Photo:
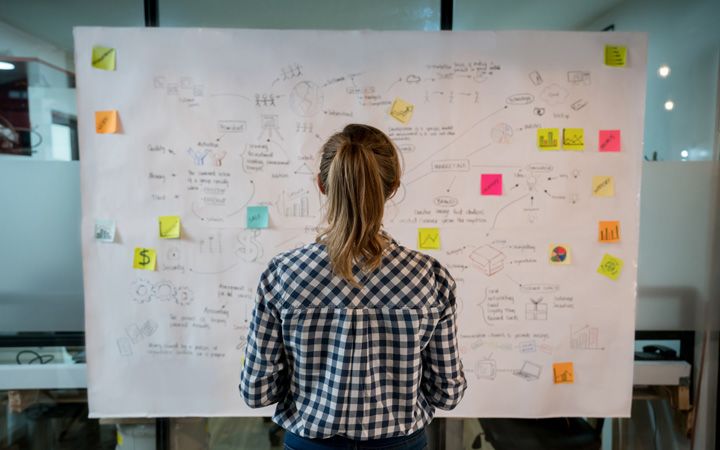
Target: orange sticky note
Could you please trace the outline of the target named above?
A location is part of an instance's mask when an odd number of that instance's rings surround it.
[[[118,129],[118,115],[117,110],[110,110],[106,111],[95,111],[96,129],[96,133],[101,134],[108,134],[117,133]]]
[[[574,381],[574,371],[572,362],[564,362],[560,363],[553,363],[553,375],[555,384],[572,384]]]
[[[599,221],[599,242],[610,243],[619,242],[620,238],[619,221]]]

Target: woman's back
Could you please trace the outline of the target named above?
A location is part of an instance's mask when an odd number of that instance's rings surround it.
[[[260,278],[255,311],[250,328],[240,389],[245,400],[252,408],[278,403],[273,420],[290,432],[290,439],[341,437],[357,440],[383,440],[379,446],[404,441],[422,445],[424,437],[420,431],[432,420],[435,407],[451,409],[460,401],[466,387],[457,345],[456,328],[455,283],[445,268],[432,258],[399,245],[381,229],[385,203],[400,186],[400,162],[397,149],[386,135],[372,126],[352,124],[331,136],[322,148],[318,179],[319,190],[327,195],[326,222],[315,243],[274,257]]]
[[[339,435],[362,440],[405,435],[424,427],[431,421],[435,407],[451,410],[460,400],[466,386],[456,347],[454,281],[443,267],[431,257],[399,245],[391,239],[380,266],[370,273],[353,270],[361,287],[354,286],[332,272],[328,254],[323,244],[314,243],[276,256],[262,275],[258,291],[262,298],[253,324],[257,337],[249,342],[241,391],[250,406],[263,406],[279,402],[274,419],[285,428],[301,436],[315,438]],[[273,356],[274,364],[268,364],[266,357],[256,357],[259,351]]]

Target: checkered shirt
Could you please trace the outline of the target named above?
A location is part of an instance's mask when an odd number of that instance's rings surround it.
[[[273,419],[278,425],[303,437],[324,438],[336,435],[362,440],[408,435],[430,424],[436,408],[453,409],[462,399],[466,386],[457,340],[455,282],[446,269],[432,257],[404,247],[391,240],[379,268],[366,274],[354,267],[354,273],[362,287],[358,289],[332,272],[329,257],[323,244],[314,243],[279,255],[272,259],[260,279],[239,388],[245,403],[254,408],[278,403]]]

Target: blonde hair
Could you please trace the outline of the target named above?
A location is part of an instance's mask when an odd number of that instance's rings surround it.
[[[320,182],[328,198],[326,214],[327,225],[319,234],[317,240],[326,246],[334,273],[344,278],[353,285],[359,286],[353,274],[353,265],[357,263],[362,271],[374,270],[380,265],[383,253],[388,243],[386,238],[380,233],[385,202],[394,195],[400,184],[400,163],[397,150],[391,140],[381,131],[371,126],[358,124],[349,124],[340,132],[331,136],[321,149]]]

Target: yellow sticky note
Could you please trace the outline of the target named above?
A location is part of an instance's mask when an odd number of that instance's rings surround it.
[[[564,362],[560,363],[553,363],[553,376],[555,384],[570,384],[574,383],[574,371],[572,362]]]
[[[159,237],[166,239],[180,239],[180,232],[181,228],[179,216],[159,216]]]
[[[110,71],[114,71],[116,68],[116,52],[114,48],[109,48],[98,46],[94,46],[92,52],[92,66],[98,69]]]
[[[540,150],[560,150],[559,139],[559,129],[555,128],[541,128],[537,130],[537,145]]]
[[[613,280],[617,280],[621,273],[624,264],[623,260],[619,258],[609,254],[604,254],[600,264],[596,272],[607,277]]]
[[[406,125],[410,120],[412,116],[414,108],[414,105],[403,100],[397,97],[392,104],[390,111],[390,115],[397,120]]]
[[[599,236],[598,241],[604,243],[614,243],[620,241],[620,221],[599,221]]]
[[[118,130],[118,114],[116,110],[110,110],[106,111],[95,111],[96,129],[96,133],[101,134],[107,134],[116,133]]]
[[[122,434],[118,431],[117,432],[117,445],[122,446],[124,441]]]
[[[418,249],[440,249],[440,233],[438,228],[418,228]]]
[[[627,47],[623,46],[609,45],[605,45],[604,57],[605,65],[615,67],[623,67],[626,65],[627,57]]]
[[[133,269],[147,270],[154,271],[156,266],[156,250],[149,248],[135,248],[134,254],[133,265]]]
[[[592,195],[598,197],[613,197],[615,193],[614,190],[614,178],[611,176],[593,176],[592,181]]]
[[[563,149],[568,150],[584,150],[584,130],[581,128],[563,128]]]

